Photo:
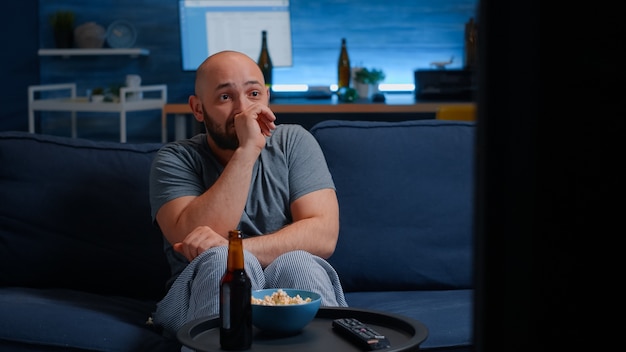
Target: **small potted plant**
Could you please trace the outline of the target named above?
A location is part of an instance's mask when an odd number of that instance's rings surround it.
[[[361,83],[370,85],[374,84],[378,84],[385,79],[385,75],[383,71],[379,69],[374,68],[370,69],[364,67],[359,70],[355,71],[355,81]]]
[[[358,92],[359,98],[369,98],[370,95],[378,93],[378,84],[384,80],[385,76],[384,72],[380,69],[373,68],[369,69],[364,67],[355,71],[354,76],[355,88]]]
[[[50,23],[53,29],[55,42],[57,48],[69,48],[73,47],[73,36],[75,16],[74,12],[70,11],[58,11],[50,16]]]
[[[105,97],[104,95],[105,93],[104,89],[101,87],[97,87],[93,89],[91,93],[90,100],[92,102],[103,102]]]

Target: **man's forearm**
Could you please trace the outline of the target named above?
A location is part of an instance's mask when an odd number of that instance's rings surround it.
[[[244,248],[255,254],[263,266],[267,265],[280,255],[286,252],[294,250],[304,250],[326,259],[334,252],[338,237],[339,229],[339,213],[336,193],[331,189],[322,189],[303,196],[292,203],[291,209],[294,222],[273,233],[250,238],[244,240]]]
[[[248,238],[244,240],[244,248],[255,255],[263,267],[265,267],[280,255],[292,250],[303,250],[327,259],[334,252],[337,237],[333,235],[334,231],[328,229],[320,223],[319,219],[312,218],[298,221],[284,227],[278,231],[270,234]]]

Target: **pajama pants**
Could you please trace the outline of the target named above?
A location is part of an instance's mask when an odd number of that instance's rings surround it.
[[[175,337],[178,330],[186,323],[192,320],[205,317],[219,317],[219,297],[220,281],[226,270],[228,246],[220,246],[207,250],[193,260],[181,273],[172,285],[165,297],[158,303],[156,311],[153,315],[154,324],[163,328],[164,336]],[[324,259],[301,250],[284,253],[263,270],[256,257],[248,251],[244,251],[245,269],[252,282],[252,290],[268,288],[292,288],[313,291],[319,293],[322,298],[321,305],[346,307],[347,303],[337,274],[333,267]]]

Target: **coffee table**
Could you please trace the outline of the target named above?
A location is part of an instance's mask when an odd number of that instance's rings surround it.
[[[340,318],[355,318],[368,325],[378,332],[385,335],[391,343],[391,347],[384,350],[386,352],[413,351],[419,350],[419,346],[428,336],[428,329],[424,324],[416,320],[390,313],[354,308],[332,307],[322,307],[318,312],[314,320],[301,332],[295,335],[285,336],[268,335],[254,327],[253,345],[249,351],[262,352],[296,351],[302,352],[339,351],[363,351],[359,348],[332,330],[332,320]],[[188,322],[178,332],[177,337],[183,345],[200,352],[221,352],[219,341],[219,319],[214,317],[207,317]]]

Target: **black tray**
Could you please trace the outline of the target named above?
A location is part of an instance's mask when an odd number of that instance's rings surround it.
[[[419,345],[428,337],[428,328],[420,322],[409,318],[387,313],[361,309],[332,307],[324,307],[319,310],[314,320],[301,332],[295,335],[283,336],[268,335],[255,328],[252,346],[249,351],[262,352],[292,351],[305,352],[336,351],[360,351],[360,349],[333,331],[332,326],[332,320],[339,318],[356,318],[387,337],[391,343],[391,347],[383,351],[388,352],[411,351],[419,351]],[[178,340],[184,345],[199,352],[221,352],[219,341],[219,318],[201,318],[188,322],[177,333]]]

